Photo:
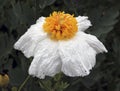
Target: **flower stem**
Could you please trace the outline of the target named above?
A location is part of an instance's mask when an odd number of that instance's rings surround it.
[[[21,90],[28,80],[29,80],[30,76],[29,74],[27,77],[21,85],[18,90],[18,91],[22,91]]]

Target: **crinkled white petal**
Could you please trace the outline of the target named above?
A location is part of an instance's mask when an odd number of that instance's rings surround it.
[[[20,37],[20,39],[15,43],[14,48],[22,51],[26,57],[30,58],[28,57],[34,56],[34,58],[30,66],[29,70],[29,74],[35,77],[37,77],[41,79],[45,78],[45,76],[53,76],[60,72],[61,71],[65,74],[72,77],[77,76],[85,76],[89,74],[91,69],[95,65],[96,61],[96,54],[102,52],[107,52],[107,51],[103,44],[94,36],[89,34],[86,34],[83,32],[80,31],[84,31],[91,26],[91,22],[87,19],[89,18],[84,16],[79,16],[77,17],[76,17],[78,24],[78,28],[79,30],[75,36],[75,37],[67,41],[65,40],[55,41],[51,40],[48,36],[43,30],[44,17],[39,18],[36,23],[37,24],[32,25],[24,35]]]
[[[76,19],[78,23],[77,26],[78,24],[78,30],[80,31],[84,31],[90,27],[91,26],[92,26],[91,22],[89,21],[87,16],[79,16],[77,17],[76,18]]]
[[[73,76],[71,77],[78,76],[84,76],[89,74],[90,73],[90,69],[92,69],[92,68],[95,64],[96,51],[86,42],[84,37],[86,37],[81,34],[82,33],[77,33],[75,37],[72,39],[66,42],[67,41],[61,41],[60,44],[59,50],[62,61],[62,69],[61,67],[62,72],[69,76]]]
[[[106,52],[107,52],[107,50],[103,44],[103,43],[98,40],[96,36],[90,34],[86,34],[81,32],[81,35],[83,35],[86,41],[97,53]]]
[[[53,41],[52,40],[47,38],[47,39],[44,40],[40,42],[39,43],[36,48],[35,51],[35,55],[33,60],[30,66],[29,70],[29,74],[37,77],[41,79],[42,79],[46,76],[53,76],[58,73],[60,72],[62,63],[61,62],[60,57],[58,51],[58,43]]]
[[[36,23],[39,23],[44,22],[45,18],[45,17],[42,16],[38,19],[37,19]]]
[[[44,17],[41,17],[41,19],[40,17],[38,21],[37,19],[37,23],[31,26],[24,35],[21,36],[19,40],[15,43],[14,48],[22,51],[27,58],[28,56],[28,58],[34,55],[34,50],[38,42],[42,41],[44,39],[46,39],[44,38],[48,35],[43,31],[43,27],[42,26],[44,22]]]

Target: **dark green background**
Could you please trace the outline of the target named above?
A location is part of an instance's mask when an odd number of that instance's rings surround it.
[[[10,78],[10,82],[8,87],[8,91],[16,91],[15,88],[18,88],[23,81],[24,81],[28,74],[28,68],[31,62],[32,58],[29,59],[25,58],[23,54],[19,51],[14,50],[13,47],[14,43],[18,40],[21,35],[26,32],[30,25],[34,24],[37,19],[42,16],[47,16],[54,11],[63,11],[76,15],[74,16],[83,15],[88,16],[91,21],[93,25],[92,27],[87,30],[86,29],[86,33],[89,33],[94,35],[98,37],[104,44],[108,50],[108,54],[101,54],[97,55],[96,65],[92,70],[90,75],[85,77],[71,78],[64,75],[62,79],[65,83],[66,82],[70,84],[68,88],[64,90],[67,91],[120,91],[120,0],[0,0],[0,72],[2,73],[3,70],[6,69],[8,70],[8,74]],[[38,81],[39,79],[31,77],[27,83],[22,90],[23,91],[45,91],[39,87]],[[50,79],[52,78],[47,78]]]

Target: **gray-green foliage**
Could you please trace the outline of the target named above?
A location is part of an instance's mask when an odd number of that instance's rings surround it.
[[[75,15],[76,16],[80,15],[84,15],[88,16],[91,21],[93,26],[86,31],[86,32],[97,36],[106,46],[108,50],[108,54],[101,54],[97,55],[97,60],[96,65],[91,72],[92,73],[88,76],[84,77],[71,78],[64,75],[63,74],[62,81],[57,81],[59,80],[59,76],[57,76],[58,78],[46,78],[45,81],[34,78],[31,77],[29,80],[22,89],[22,91],[43,91],[45,87],[47,90],[53,88],[57,91],[63,91],[59,89],[65,89],[65,91],[98,91],[120,91],[120,73],[119,69],[120,65],[120,19],[120,1],[118,0],[0,0],[0,72],[5,69],[8,69],[8,73],[10,77],[10,82],[8,88],[8,90],[17,91],[18,88],[23,81],[24,81],[28,74],[28,68],[31,62],[32,58],[28,59],[25,58],[23,54],[19,51],[14,50],[13,47],[14,44],[21,35],[26,32],[30,25],[34,24],[37,19],[41,16],[47,16],[54,11],[64,11]],[[69,87],[68,85],[69,82]]]

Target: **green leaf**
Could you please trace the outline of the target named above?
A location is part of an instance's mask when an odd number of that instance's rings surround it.
[[[93,27],[91,29],[90,33],[97,36],[98,37],[99,37],[103,34],[107,34],[108,33],[112,30],[113,30],[114,26],[118,21],[117,18],[119,15],[119,10],[118,9],[110,8],[112,9],[103,10],[102,8],[98,8],[98,11],[96,7],[96,9],[91,10],[89,14],[90,17],[93,22]]]
[[[42,80],[38,82],[40,83],[38,84],[42,87],[41,88],[45,89],[47,91],[51,91],[52,87],[52,85],[51,80]]]
[[[7,57],[11,52],[13,48],[13,46],[14,40],[12,36],[11,37],[7,35],[9,34],[6,33],[5,34],[1,34],[0,37],[0,43],[1,41],[0,49],[1,47],[0,54],[0,59],[4,58],[2,57]]]
[[[11,85],[15,86],[19,86],[24,80],[26,78],[27,74],[26,75],[20,67],[15,67],[17,68],[11,69],[13,68],[9,69],[10,80],[12,81],[10,81]]]
[[[46,91],[44,90],[43,90],[39,87],[41,86],[36,85],[38,84],[32,83],[31,86],[27,86],[26,89],[27,87],[27,91],[34,91],[32,90],[37,91]]]
[[[38,3],[39,1],[39,6],[42,10],[43,9],[47,6],[48,6],[54,3],[56,0],[39,0]],[[36,0],[36,1],[37,1],[38,0]]]
[[[15,3],[12,3],[13,9],[13,11],[16,17],[19,21],[20,24],[29,24],[33,21],[35,20],[33,20],[35,15],[34,14],[35,12],[33,8],[30,8],[30,7],[27,3],[23,2],[19,2]]]
[[[114,91],[120,91],[120,82],[116,84],[116,90]]]
[[[71,0],[63,0],[65,5],[67,6],[69,10],[73,11],[76,16],[78,16],[77,7],[80,7],[76,5],[77,1]]]
[[[8,0],[0,0],[0,13],[3,8],[3,6],[5,6]]]
[[[120,52],[120,42],[119,38],[115,38],[113,41],[112,48],[113,46],[114,53],[119,54]]]
[[[59,73],[54,76],[54,81],[58,81],[61,80],[62,76],[62,73]]]

